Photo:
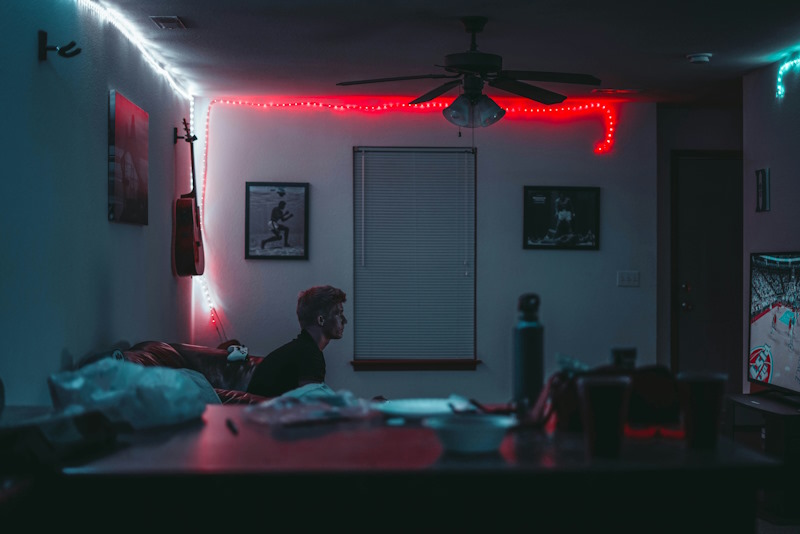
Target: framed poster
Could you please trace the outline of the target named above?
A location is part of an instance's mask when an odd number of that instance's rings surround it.
[[[590,187],[524,186],[523,227],[523,249],[558,249],[599,250],[599,230],[600,188]]]
[[[246,182],[245,232],[245,259],[308,259],[308,215],[309,183],[269,182]]]
[[[144,225],[148,225],[148,145],[149,115],[117,91],[110,90],[109,97],[108,156],[108,221]]]

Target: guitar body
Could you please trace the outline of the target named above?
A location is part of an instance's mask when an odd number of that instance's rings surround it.
[[[199,208],[196,197],[195,170],[194,166],[193,141],[197,138],[191,135],[185,118],[183,122],[186,133],[185,140],[190,143],[191,149],[192,181],[192,191],[179,197],[175,203],[173,227],[174,231],[174,244],[173,255],[176,274],[180,276],[192,276],[204,274],[204,254],[201,231]]]
[[[180,276],[191,276],[204,274],[204,257],[196,197],[192,196],[183,196],[175,201],[174,224],[175,231],[174,244],[174,257],[176,273]]]

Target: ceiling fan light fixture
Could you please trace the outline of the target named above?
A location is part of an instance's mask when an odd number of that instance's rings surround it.
[[[489,126],[497,122],[507,113],[496,103],[492,99],[485,95],[482,95],[473,106],[474,118],[478,126],[485,127]]]
[[[463,94],[458,97],[447,107],[442,110],[444,117],[453,124],[460,127],[475,127],[471,125],[472,119],[472,106],[468,98]]]
[[[505,111],[489,97],[485,95],[481,95],[473,101],[465,93],[458,97],[447,107],[442,110],[443,115],[448,121],[457,126],[466,128],[485,127],[489,126],[500,120],[505,115]]]

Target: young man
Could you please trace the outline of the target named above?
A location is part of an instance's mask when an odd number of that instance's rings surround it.
[[[341,339],[346,321],[343,310],[343,304],[346,300],[346,294],[339,289],[327,285],[312,287],[299,293],[296,311],[301,330],[296,338],[273,351],[256,367],[248,387],[248,392],[268,397],[275,397],[306,384],[317,383],[325,383],[326,365],[322,351],[332,339]]]

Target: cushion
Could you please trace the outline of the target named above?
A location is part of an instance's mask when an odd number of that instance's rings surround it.
[[[155,341],[145,341],[137,344],[122,352],[126,360],[146,366],[161,366],[178,369],[187,367],[185,360],[180,353],[167,343]]]

